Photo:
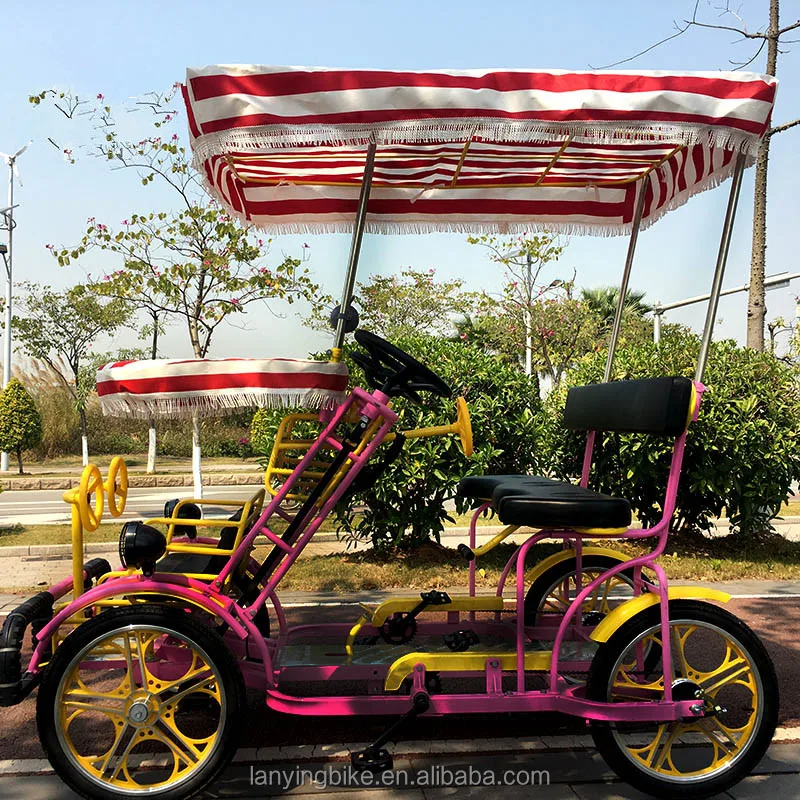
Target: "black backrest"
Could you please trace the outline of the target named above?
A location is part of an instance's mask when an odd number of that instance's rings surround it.
[[[693,382],[686,377],[663,377],[658,378],[630,380],[573,387],[569,391],[564,414],[566,427],[575,430],[590,430],[613,431],[624,433],[643,433],[679,436],[686,428],[693,395]]]

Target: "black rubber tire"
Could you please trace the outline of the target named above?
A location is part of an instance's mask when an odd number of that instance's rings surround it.
[[[567,578],[575,573],[575,558],[570,558],[554,564],[534,580],[527,592],[524,605],[525,625],[534,626],[541,605],[553,585]],[[608,556],[596,554],[590,554],[583,557],[581,566],[585,569],[591,569],[606,570],[620,563],[619,559]],[[633,585],[633,569],[622,571],[619,575]]]
[[[179,609],[155,605],[146,607],[111,609],[82,624],[61,643],[47,667],[38,692],[36,720],[40,741],[52,766],[64,783],[81,796],[95,800],[118,800],[122,797],[134,798],[139,796],[161,800],[179,800],[195,796],[215,780],[232,759],[237,749],[246,711],[245,685],[238,663],[225,643],[206,621]],[[204,650],[221,675],[226,707],[219,735],[222,743],[204,764],[192,775],[178,785],[161,790],[144,788],[141,793],[121,793],[112,787],[104,789],[90,779],[66,756],[57,734],[56,697],[61,679],[75,657],[94,640],[129,625],[157,625],[186,637]]]
[[[674,600],[669,603],[670,619],[710,623],[730,634],[746,651],[762,682],[764,711],[758,728],[754,733],[746,750],[732,766],[707,779],[679,782],[659,778],[640,769],[626,755],[615,737],[609,733],[614,724],[594,721],[589,725],[597,751],[620,778],[636,788],[658,798],[686,798],[698,800],[722,793],[750,774],[762,758],[770,744],[777,724],[779,709],[779,696],[777,678],[772,660],[758,637],[740,620],[724,609],[707,603],[689,600]],[[589,700],[606,701],[611,674],[619,658],[636,639],[653,626],[660,624],[660,611],[657,605],[635,616],[623,625],[598,650],[591,665],[586,686],[586,696]]]

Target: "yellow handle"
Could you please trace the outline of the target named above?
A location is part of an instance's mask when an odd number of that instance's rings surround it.
[[[455,434],[459,436],[464,455],[469,458],[473,453],[473,435],[468,407],[464,398],[460,396],[456,401],[458,415],[456,422],[449,425],[436,426],[414,429],[402,432],[404,438],[426,438],[444,435]],[[391,441],[396,437],[396,433],[390,433],[385,436],[385,441]]]

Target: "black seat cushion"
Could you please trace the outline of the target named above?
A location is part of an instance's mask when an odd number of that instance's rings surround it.
[[[457,492],[460,496],[488,501],[492,499],[494,491],[501,485],[512,488],[521,484],[532,482],[538,482],[542,485],[557,485],[561,482],[538,476],[518,475],[483,475],[481,476],[471,476],[463,478],[458,485]]]
[[[627,500],[606,495],[573,484],[554,482],[544,484],[534,478],[498,485],[493,492],[492,501],[500,519],[505,524],[524,525],[541,528],[574,528],[579,527],[602,528],[618,528],[630,526],[631,520],[631,508]]]
[[[188,553],[177,552],[168,554],[157,563],[157,572],[168,573],[193,574],[218,574],[228,559],[223,557],[199,553]]]
[[[569,391],[564,413],[564,423],[567,428],[575,430],[596,430],[678,436],[687,428],[692,395],[692,381],[684,377],[663,377],[659,378],[629,380],[573,387]]]

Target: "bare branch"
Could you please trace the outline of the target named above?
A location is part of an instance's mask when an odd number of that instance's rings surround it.
[[[753,63],[760,55],[767,43],[765,38],[755,53],[750,59],[745,62],[737,62],[730,60],[731,65],[735,64],[734,70],[738,70],[743,69]]]
[[[792,128],[800,124],[800,118],[799,118],[792,121],[772,128],[768,131],[767,136],[772,136],[778,133],[780,133]]]
[[[676,25],[677,29],[675,33],[660,40],[640,51],[630,56],[603,66],[597,67],[589,65],[591,69],[608,69],[630,62],[668,42],[682,35],[689,29],[690,25],[681,28]]]
[[[795,29],[800,28],[800,19],[794,23],[779,30],[777,35],[780,36],[787,32]]]

